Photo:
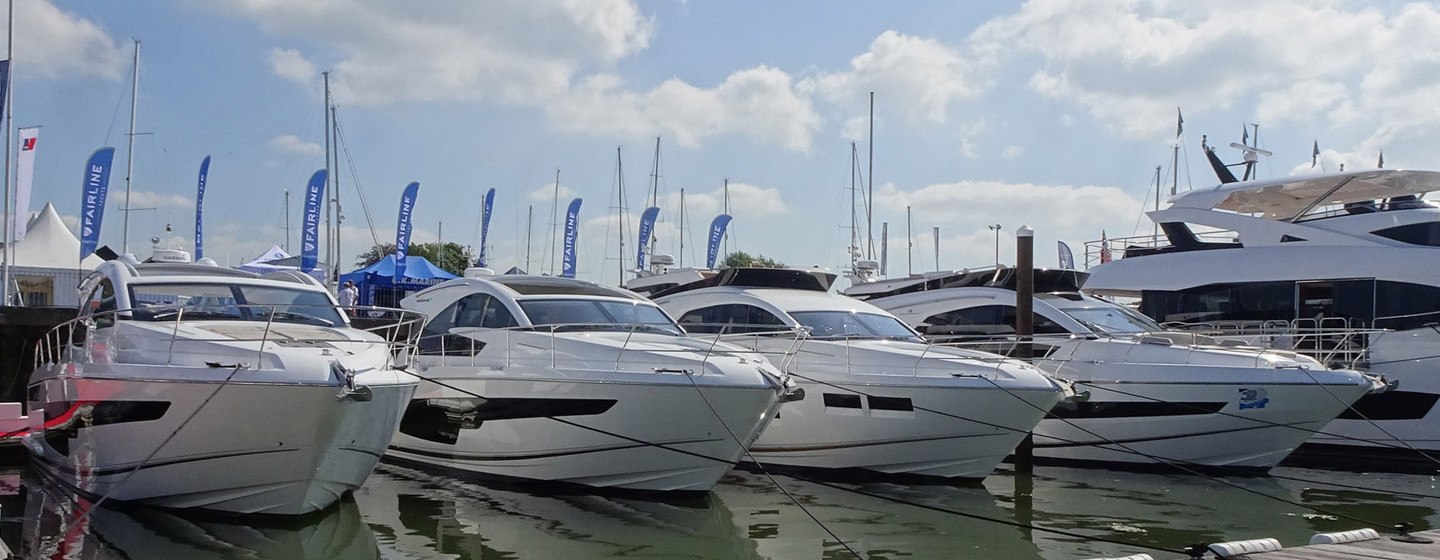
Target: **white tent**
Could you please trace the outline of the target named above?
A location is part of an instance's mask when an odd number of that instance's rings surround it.
[[[264,274],[284,269],[284,267],[275,266],[267,263],[271,261],[285,258],[291,256],[277,245],[273,245],[253,260],[235,267],[240,270],[260,274]]]
[[[93,253],[80,260],[80,240],[67,228],[51,203],[47,203],[34,219],[30,221],[25,238],[14,243],[14,257],[13,266],[42,268],[53,268],[94,270],[104,260]]]
[[[272,272],[290,270],[299,270],[298,258],[288,254],[277,245],[273,246],[254,259],[236,267],[237,269],[262,275]],[[313,277],[323,280],[325,268],[320,265],[308,273]]]

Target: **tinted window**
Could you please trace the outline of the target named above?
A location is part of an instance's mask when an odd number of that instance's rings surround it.
[[[1378,230],[1371,233],[1376,235],[1398,241],[1415,245],[1434,246],[1440,246],[1440,222],[1427,222],[1399,226]]]
[[[924,332],[928,335],[1006,335],[1015,333],[1016,307],[1011,305],[990,305],[955,310],[931,316],[924,321],[930,325]],[[1056,323],[1038,314],[1033,314],[1034,334],[1058,334],[1069,332]]]
[[[236,284],[198,283],[135,284],[130,287],[133,319],[144,321],[172,321],[183,311],[183,319],[264,321],[280,323],[296,323],[329,326],[343,326],[347,324],[328,295],[324,292],[283,287]]]
[[[678,321],[689,331],[699,333],[719,333],[723,334],[769,332],[787,329],[785,323],[777,316],[759,307],[742,304],[724,304],[693,310],[684,314]]]
[[[915,338],[914,334],[893,318],[888,316],[842,311],[812,311],[808,312],[794,312],[790,315],[802,325],[809,328],[811,336],[815,338],[892,338],[908,339]]]
[[[1399,330],[1417,328],[1440,322],[1440,288],[1401,282],[1377,281],[1375,286],[1376,318],[1374,326],[1378,328],[1395,329]]]
[[[484,343],[463,335],[451,334],[451,329],[467,327],[484,328],[508,328],[517,324],[512,315],[504,305],[489,294],[470,294],[453,303],[428,321],[424,327],[420,348],[421,354],[466,355],[473,355],[484,347]]]
[[[657,330],[678,335],[684,332],[654,305],[640,301],[619,301],[580,299],[534,299],[520,301],[519,305],[532,324],[537,326],[548,325],[567,329],[604,330]]]
[[[1064,309],[1062,311],[1091,330],[1097,333],[1108,333],[1112,334],[1153,332],[1163,330],[1149,318],[1127,308],[1119,306],[1107,306],[1103,307]]]
[[[92,292],[82,312],[87,312],[94,317],[94,321],[97,327],[106,327],[113,326],[115,318],[113,313],[117,307],[113,286],[107,278],[100,280],[99,284]]]

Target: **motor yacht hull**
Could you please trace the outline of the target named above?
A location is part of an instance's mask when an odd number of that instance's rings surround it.
[[[536,368],[479,369],[470,367],[427,368],[424,377],[439,383],[423,382],[388,452],[388,458],[449,471],[515,479],[562,482],[593,487],[643,491],[708,491],[730,469],[775,415],[783,388],[761,382],[745,385],[713,382],[703,376],[691,377],[683,373],[617,374],[599,380],[549,375]]]
[[[755,460],[764,465],[834,469],[862,469],[881,473],[969,479],[983,479],[1009,454],[1061,395],[1053,388],[1009,389],[951,384],[887,384],[859,382],[821,382],[805,379],[803,372],[795,377],[796,384],[807,393],[805,400],[787,404],[750,450]]]
[[[369,400],[345,394],[343,386],[332,383],[289,383],[266,379],[265,373],[242,369],[225,382],[230,369],[87,364],[84,374],[55,375],[66,366],[46,366],[37,371],[30,388],[31,410],[42,411],[25,441],[38,468],[51,478],[86,495],[170,508],[199,508],[232,513],[293,515],[326,509],[345,493],[360,487],[381,456],[416,385],[403,373],[382,370],[359,374],[356,383],[369,389]]]
[[[1220,382],[1187,382],[1176,376],[1152,375],[1158,381],[1075,381],[1076,392],[1090,392],[1090,401],[1061,405],[1036,427],[1034,454],[1040,460],[1151,465],[1177,463],[1191,466],[1266,469],[1273,467],[1373,387],[1366,383],[1311,380],[1293,370],[1277,370],[1298,379],[1283,383],[1257,378],[1250,381]],[[1318,376],[1327,376],[1332,372],[1320,371]]]

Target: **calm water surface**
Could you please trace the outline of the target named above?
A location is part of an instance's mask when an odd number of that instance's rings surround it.
[[[915,558],[1074,559],[1145,552],[1168,558],[1149,547],[1176,549],[1187,544],[1271,536],[1290,546],[1304,544],[1312,533],[1364,527],[1357,519],[1386,524],[1409,520],[1423,530],[1440,525],[1440,491],[1433,476],[1352,473],[1286,468],[1273,469],[1271,477],[1227,478],[1224,483],[1191,475],[1138,474],[1102,470],[1038,467],[1028,476],[1005,467],[977,486],[822,481],[736,470],[708,495],[679,500],[549,493],[483,485],[384,464],[362,490],[333,510],[298,523],[244,523],[146,508],[100,508],[84,517],[84,504],[18,470],[0,480],[0,535],[21,558],[510,559],[663,558],[726,559],[849,559]]]

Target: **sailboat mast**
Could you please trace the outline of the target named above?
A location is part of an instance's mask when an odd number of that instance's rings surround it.
[[[1155,195],[1154,208],[1157,212],[1159,209],[1159,201],[1161,194],[1161,166],[1157,165],[1155,168],[1155,176],[1154,180],[1155,188]],[[1158,224],[1153,224],[1153,235],[1158,236]]]
[[[623,286],[625,282],[625,242],[626,232],[624,227],[626,206],[625,201],[625,193],[623,177],[623,159],[621,153],[622,147],[617,146],[616,188],[617,198],[617,235],[619,243],[619,285]]]
[[[869,142],[868,170],[867,175],[868,191],[866,199],[867,243],[868,249],[866,255],[868,260],[873,258],[875,250],[874,246],[873,223],[873,140],[874,118],[874,92],[871,90],[869,100]]]
[[[0,306],[10,305],[10,279],[11,267],[14,255],[14,249],[12,241],[12,226],[10,222],[12,189],[10,171],[13,122],[13,113],[11,101],[14,92],[9,89],[13,81],[9,78],[13,72],[14,3],[12,0],[8,3],[6,63],[11,65],[5,76],[5,83],[0,86],[7,94],[0,109],[3,114],[6,131],[5,135],[4,206],[4,229],[3,278],[0,278]]]
[[[286,253],[289,254],[291,250],[291,227],[290,204],[290,193],[289,189],[284,189],[284,205],[285,209],[284,213],[285,219],[285,234],[286,232],[285,249]]]
[[[325,163],[327,191],[330,178],[333,174],[331,167],[332,138],[330,132],[332,128],[330,102],[329,71],[322,72],[324,108],[323,112],[324,128]],[[333,200],[332,193],[326,192],[326,201],[325,236],[326,237],[325,260],[327,264],[326,283],[328,284],[330,276],[328,268],[334,264],[334,256],[332,251],[333,241],[334,208],[330,201]]]
[[[550,261],[549,266],[550,274],[554,275],[555,269],[555,259],[557,251],[555,245],[559,242],[558,221],[558,203],[560,180],[560,169],[557,167],[554,188],[554,197],[552,203],[552,211],[551,232],[554,236],[552,239],[550,250]]]
[[[657,135],[651,176],[652,182],[650,197],[647,207],[658,207],[658,188],[660,177],[659,167],[660,163],[660,143],[661,137]],[[649,239],[640,241],[647,246],[647,255],[654,256],[655,237],[653,227]]]
[[[728,188],[728,176],[724,181],[722,189],[723,197],[723,214],[730,215],[730,200]],[[724,254],[720,256],[722,263],[725,256],[730,255],[730,240],[731,236],[730,232],[733,231],[733,225],[723,234]]]
[[[528,274],[531,269],[531,246],[533,222],[533,204],[528,206],[526,234],[525,257],[525,267],[524,269]]]
[[[849,167],[850,183],[850,207],[850,245],[848,250],[853,272],[855,268],[855,263],[861,256],[861,248],[858,237],[858,217],[856,209],[857,194],[856,189],[856,176],[858,172],[858,149],[856,143],[852,141],[852,160]]]
[[[913,274],[913,224],[911,211],[911,207],[907,205],[907,276]]]
[[[685,216],[686,212],[685,203],[685,191],[682,187],[680,190],[680,206],[679,227],[680,237],[679,248],[679,257],[678,266],[683,268],[685,251],[684,253],[685,233]]]
[[[344,218],[341,203],[341,193],[338,155],[339,149],[338,124],[338,114],[335,107],[332,103],[329,108],[331,126],[328,132],[331,138],[330,144],[333,148],[327,166],[336,172],[332,174],[327,174],[327,177],[333,177],[333,200],[335,211],[335,217],[333,242],[335,259],[331,261],[332,267],[330,281],[338,283],[340,261],[343,257],[341,247],[341,228]]]
[[[132,62],[132,104],[131,102],[127,154],[126,189],[125,207],[123,211],[122,240],[122,253],[128,253],[128,239],[133,170],[133,159],[136,123],[137,98],[138,94],[138,63],[140,44],[139,39],[134,39],[134,50]]]

